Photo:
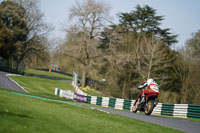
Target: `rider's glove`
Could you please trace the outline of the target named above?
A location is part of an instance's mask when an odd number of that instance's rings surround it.
[[[140,85],[139,84],[138,89],[142,89],[143,87],[144,86]]]

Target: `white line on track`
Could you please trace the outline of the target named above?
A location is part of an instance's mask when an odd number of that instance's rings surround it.
[[[12,74],[6,74],[6,77],[10,79],[10,80],[16,84],[23,90],[28,93],[27,89],[26,91],[25,88],[20,85],[15,81],[9,77],[7,76],[20,76],[22,75]]]
[[[99,109],[94,108],[96,107],[91,107],[89,108],[93,109],[106,113],[110,114],[109,113],[109,112]]]

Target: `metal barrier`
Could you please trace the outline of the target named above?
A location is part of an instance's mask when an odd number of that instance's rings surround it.
[[[177,117],[186,118],[191,117],[196,118],[200,118],[200,105],[184,104],[170,104],[158,103],[156,107],[154,109],[152,113],[152,114],[163,115],[167,115]],[[104,107],[112,107],[115,109],[124,110],[128,110],[132,111],[133,103],[134,105],[135,100],[122,99],[118,98],[101,97],[91,96],[87,96],[86,102],[90,104],[100,105]]]
[[[17,69],[17,65],[16,61],[10,60],[10,61],[2,59],[0,59],[0,70],[3,71],[14,73],[19,74],[24,74],[25,66],[25,64],[21,63],[18,67]]]
[[[186,104],[170,104],[158,103],[156,107],[154,109],[152,113],[153,114],[164,115],[168,115],[176,117],[188,118],[186,117],[200,118],[200,105]],[[78,82],[74,82],[78,80],[73,80],[72,85],[74,86],[76,94],[81,94],[86,97],[85,98],[83,101],[90,104],[99,105],[105,107],[112,107],[115,109],[124,110],[128,110],[132,111],[133,103],[134,105],[135,100],[131,100],[125,99],[116,98],[104,97],[90,96],[80,90],[76,84]],[[56,96],[58,94],[58,90],[56,90],[55,92]],[[75,76],[75,73],[74,74]]]
[[[187,112],[188,110],[187,117],[189,117],[200,118],[200,105],[196,105],[188,104],[188,108]]]
[[[128,110],[132,111],[133,103],[134,105],[135,100],[122,99],[118,98],[103,97],[91,96],[82,95],[74,92],[70,90],[63,90],[56,88],[55,89],[55,95],[56,95],[70,99],[75,100],[79,102],[85,102],[90,104],[99,105],[105,107],[111,107],[115,109],[124,110]],[[186,104],[168,104],[158,103],[156,107],[154,109],[152,113],[152,114],[163,115],[167,115],[177,117],[187,118],[190,117],[196,118],[200,118],[200,105]]]

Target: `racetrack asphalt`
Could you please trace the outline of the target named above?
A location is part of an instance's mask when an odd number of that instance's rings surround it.
[[[167,118],[156,116],[147,116],[143,114],[140,114],[136,113],[136,114],[131,112],[118,110],[106,108],[93,106],[92,105],[88,105],[88,107],[99,110],[105,112],[113,114],[117,114],[123,116],[131,118],[136,119],[147,122],[156,124],[167,127],[171,128],[185,132],[190,133],[199,133],[200,131],[200,122],[196,122],[185,120],[179,119]],[[5,75],[10,73],[0,71],[0,88],[4,88],[21,91],[25,92],[27,90],[25,90],[19,86]],[[161,130],[160,132],[162,132]]]
[[[7,72],[0,71],[0,88],[3,88],[8,89],[21,91],[26,92],[23,88],[18,85],[7,77],[6,74],[11,74]]]
[[[87,105],[91,108],[99,110],[105,112],[113,114],[116,114],[131,118],[147,122],[152,123],[163,126],[178,130],[189,133],[200,133],[200,122],[196,122],[185,120],[172,118],[168,118],[156,116],[149,116],[142,114],[134,113],[126,111],[117,110],[106,108],[93,106],[91,105]],[[160,132],[162,132],[161,130]]]

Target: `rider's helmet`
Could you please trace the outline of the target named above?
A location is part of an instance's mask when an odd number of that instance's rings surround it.
[[[155,81],[151,78],[147,80],[147,84],[148,86],[153,83],[155,83]]]

